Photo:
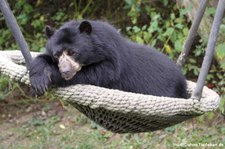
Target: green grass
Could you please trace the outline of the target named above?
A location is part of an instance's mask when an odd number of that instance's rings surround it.
[[[85,149],[99,148],[110,149],[119,148],[123,149],[156,148],[167,148],[182,147],[182,145],[215,144],[221,144],[225,145],[225,140],[224,138],[225,134],[224,123],[218,122],[223,119],[216,119],[217,114],[214,115],[212,120],[208,123],[208,114],[192,120],[167,128],[164,130],[154,132],[135,134],[115,134],[111,132],[103,130],[102,128],[94,129],[91,128],[91,123],[87,118],[84,123],[85,117],[70,106],[68,111],[64,111],[64,116],[63,117],[55,115],[45,118],[35,117],[36,113],[32,113],[30,118],[23,122],[24,123],[13,124],[11,128],[4,130],[4,133],[10,133],[12,136],[3,136],[1,132],[0,136],[1,148],[30,149],[51,148],[68,149],[72,148]],[[81,122],[78,117],[83,117]],[[211,122],[215,120],[215,125]],[[9,137],[10,141],[6,140]],[[205,122],[201,119],[207,120]],[[1,124],[5,122],[2,121]]]

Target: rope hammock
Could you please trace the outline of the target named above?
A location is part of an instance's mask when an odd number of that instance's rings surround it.
[[[218,6],[212,28],[208,45],[206,51],[206,53],[198,80],[197,84],[187,80],[189,99],[162,97],[132,93],[89,85],[75,85],[63,88],[58,88],[53,92],[59,97],[66,101],[83,113],[92,120],[103,127],[111,131],[119,133],[125,133],[130,132],[135,133],[159,130],[203,114],[206,112],[212,111],[218,108],[220,100],[219,95],[212,90],[204,86],[205,76],[207,75],[215,47],[215,40],[217,36],[218,29],[222,19],[221,13],[224,9],[225,0],[220,0]],[[14,17],[5,1],[0,1],[0,7],[9,27],[20,46],[22,53],[19,51],[0,51],[0,73],[8,76],[12,79],[29,85],[29,77],[28,73],[29,67],[29,62],[36,56],[40,53],[34,52],[26,52],[27,46],[22,34],[19,29]],[[178,60],[178,65],[182,66],[188,54],[189,49],[184,44],[184,49]],[[196,33],[200,20],[195,19],[192,25],[189,35],[193,35]],[[202,0],[197,15],[203,15],[207,1]],[[192,43],[190,36],[189,36],[186,42],[189,47]]]
[[[140,132],[158,130],[194,117],[205,113],[206,112],[211,111],[217,108],[219,103],[219,96],[213,91],[205,87],[200,101],[194,98],[185,99],[175,98],[161,97],[131,93],[88,85],[75,85],[64,88],[58,88],[55,92],[55,94],[61,97],[98,124],[112,131],[121,133],[126,132]],[[29,84],[29,79],[28,72],[25,66],[20,64],[24,64],[24,59],[20,52],[21,51],[0,51],[0,69],[1,73],[8,76],[12,79],[24,83]],[[196,85],[195,83],[188,81],[188,91],[190,95]],[[38,54],[36,53],[32,53],[33,56]]]

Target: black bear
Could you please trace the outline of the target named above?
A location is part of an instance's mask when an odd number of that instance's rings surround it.
[[[30,80],[33,90],[36,95],[42,95],[51,85],[62,87],[77,84],[89,84],[114,89],[123,90],[123,91],[161,96],[183,98],[187,98],[186,83],[185,78],[176,64],[165,55],[159,52],[154,49],[144,45],[140,45],[130,41],[125,38],[111,25],[105,22],[99,21],[83,20],[85,21],[71,21],[66,23],[57,30],[52,29],[49,25],[45,30],[48,40],[46,47],[46,52],[36,57],[33,61],[30,68]]]

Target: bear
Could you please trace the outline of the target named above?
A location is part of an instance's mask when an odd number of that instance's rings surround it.
[[[47,91],[49,87],[64,87],[77,84],[87,84],[92,85],[129,92],[158,96],[181,98],[187,98],[187,89],[186,80],[179,67],[164,54],[149,46],[135,43],[126,38],[113,26],[109,23],[97,20],[82,20],[80,21],[74,20],[65,23],[58,29],[54,29],[50,26],[46,26],[45,33],[48,39],[46,46],[46,52],[37,56],[32,62],[30,67],[29,74],[31,86],[34,94],[38,96],[42,95]]]

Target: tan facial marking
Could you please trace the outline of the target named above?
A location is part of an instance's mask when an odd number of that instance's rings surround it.
[[[59,60],[59,65],[58,63],[59,70],[62,76],[65,80],[69,80],[73,78],[76,73],[81,70],[81,65],[77,62],[70,56],[69,56],[67,51],[64,51],[60,56],[58,60]]]

